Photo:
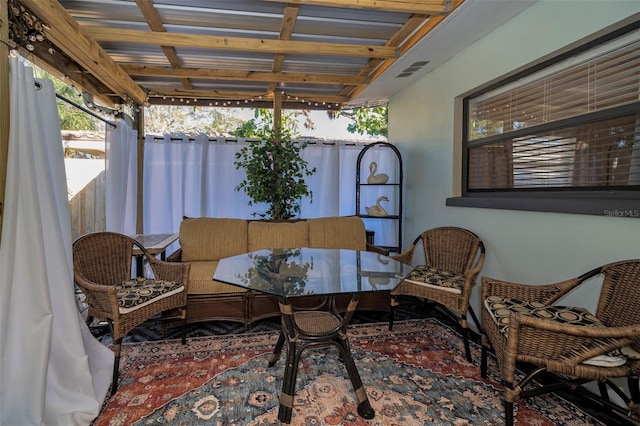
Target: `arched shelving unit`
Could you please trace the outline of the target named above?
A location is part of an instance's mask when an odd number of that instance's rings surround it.
[[[403,201],[402,196],[403,170],[401,154],[395,145],[385,142],[374,142],[362,149],[357,158],[356,173],[356,214],[364,220],[366,225],[376,221],[390,221],[395,227],[395,241],[382,241],[378,239],[374,241],[375,245],[387,249],[391,252],[398,253],[402,250],[402,211]],[[370,182],[367,176],[367,170],[372,175],[371,169],[372,165],[371,157],[375,159],[374,153],[375,149],[390,150],[394,157],[395,163],[391,170],[384,170],[389,173],[387,182],[375,182],[375,178]],[[389,201],[386,215],[382,216],[371,214],[366,209],[375,205],[378,199],[385,195]],[[370,160],[364,166],[368,168],[363,171],[363,160]]]

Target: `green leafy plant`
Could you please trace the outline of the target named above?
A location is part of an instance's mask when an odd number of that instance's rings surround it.
[[[312,194],[305,181],[305,177],[311,176],[317,170],[308,168],[308,163],[300,157],[300,153],[308,144],[294,141],[294,134],[297,130],[294,119],[283,119],[281,129],[277,133],[273,125],[273,113],[269,110],[261,109],[255,111],[255,118],[239,127],[235,133],[236,136],[257,137],[256,141],[248,141],[246,146],[236,153],[235,169],[245,169],[246,177],[235,189],[239,191],[243,190],[250,198],[250,205],[265,203],[269,205],[267,212],[255,212],[254,216],[270,219],[290,219],[296,217],[300,212],[300,200],[306,196],[312,198]]]
[[[366,134],[370,136],[388,136],[388,108],[380,106],[379,107],[361,108],[353,110],[327,111],[329,118],[334,119],[340,117],[345,117],[353,121],[347,127],[348,133],[357,133],[361,135]]]

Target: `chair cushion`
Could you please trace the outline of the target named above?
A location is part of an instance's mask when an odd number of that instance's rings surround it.
[[[181,260],[185,262],[205,260],[218,260],[222,258],[241,254],[247,252],[247,221],[242,219],[228,218],[217,218],[204,217],[200,218],[185,218],[180,224],[179,239],[182,250]]]
[[[437,289],[457,294],[461,294],[465,281],[464,276],[445,270],[423,265],[420,265],[415,267],[409,275],[405,279],[405,281],[418,285]]]
[[[236,293],[244,293],[250,291],[244,288],[220,282],[213,279],[219,261],[196,261],[190,262],[189,285],[188,294],[193,295],[197,294],[208,295]]]
[[[250,221],[248,225],[248,252],[264,249],[308,247],[309,246],[307,221],[289,222],[261,221]]]
[[[364,222],[360,217],[354,216],[337,216],[335,217],[328,217],[307,219],[309,231],[309,247],[318,248],[344,249],[359,250],[363,251],[367,249],[366,242],[366,232]]]
[[[144,278],[137,278],[116,284],[119,307],[120,314],[126,314],[156,301],[178,293],[184,290],[182,283]]]
[[[517,299],[504,298],[499,296],[490,296],[485,301],[485,307],[490,314],[492,318],[498,325],[502,334],[508,336],[510,317],[511,313],[515,312],[532,317],[537,318],[545,319],[564,324],[593,327],[604,327],[605,325],[596,317],[587,310],[580,307],[545,305],[541,303],[524,301]],[[626,356],[619,350],[615,350],[607,354],[599,355],[582,362],[585,364],[604,367],[616,367],[622,365],[626,362]]]

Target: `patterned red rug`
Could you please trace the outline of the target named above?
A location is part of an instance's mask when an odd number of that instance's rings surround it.
[[[386,323],[355,325],[349,328],[352,352],[376,415],[373,420],[367,421],[357,416],[355,395],[346,372],[333,348],[310,350],[304,352],[298,375],[292,425],[488,425],[503,424],[502,391],[494,358],[489,360],[489,378],[481,379],[479,369],[480,347],[472,346],[473,365],[465,361],[462,341],[456,332],[434,319],[398,321],[390,333]],[[119,388],[117,393],[108,399],[101,414],[94,422],[95,426],[136,425],[277,425],[278,397],[282,382],[284,355],[272,369],[267,367],[268,359],[278,335],[272,332],[189,339],[184,347],[179,340],[127,344],[123,346]],[[552,394],[529,399],[518,404],[516,418],[517,425],[598,425],[602,424],[570,403]]]

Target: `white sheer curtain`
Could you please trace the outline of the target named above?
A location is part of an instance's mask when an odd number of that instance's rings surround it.
[[[253,212],[266,210],[266,206],[257,205],[249,206],[249,199],[244,192],[239,192],[234,189],[244,178],[244,172],[235,168],[235,155],[247,141],[243,139],[211,139],[206,136],[167,135],[163,136],[146,135],[145,143],[143,189],[144,193],[144,233],[177,232],[184,216],[197,217],[203,216],[220,217],[253,218]],[[306,180],[313,194],[312,200],[306,199],[301,203],[301,218],[355,215],[355,185],[357,156],[365,145],[341,141],[311,143],[302,151],[302,158],[309,163],[310,168],[316,167],[317,172]],[[380,169],[394,177],[397,163],[388,150],[374,148],[368,151],[362,165],[367,172],[370,161],[376,160]],[[376,239],[382,241],[387,245],[394,245],[398,237],[394,222],[374,219],[366,221],[367,228],[376,232]],[[372,193],[374,204],[378,193]],[[363,171],[362,183],[367,181]]]
[[[137,186],[137,131],[128,126],[125,122],[121,121],[107,126],[105,138],[106,150],[105,156],[106,180],[105,206],[106,210],[106,230],[127,234],[136,234]]]
[[[15,58],[10,58],[10,130],[5,203],[0,258],[0,425],[87,425],[97,416],[111,380],[113,353],[92,337],[76,306],[72,274],[71,231],[61,139],[53,85],[49,80],[36,80],[41,89],[37,90],[32,69],[24,66]]]

